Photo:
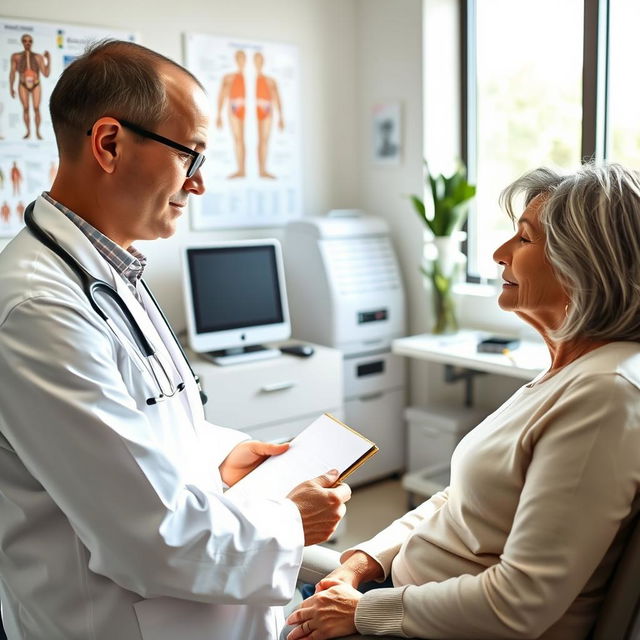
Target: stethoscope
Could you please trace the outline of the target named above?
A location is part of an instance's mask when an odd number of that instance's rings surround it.
[[[99,292],[110,297],[122,312],[129,330],[140,352],[148,364],[148,369],[159,391],[158,395],[146,399],[147,405],[154,405],[166,399],[174,396],[185,389],[184,380],[174,385],[164,366],[156,354],[155,350],[142,331],[138,323],[122,298],[112,286],[105,281],[97,279],[35,222],[33,211],[35,202],[31,202],[27,207],[24,213],[24,220],[27,227],[38,240],[62,259],[79,278],[84,292],[92,308],[107,325],[115,332],[113,325],[110,319],[96,301],[95,294]],[[167,319],[150,290],[144,281],[140,279],[141,283],[176,343],[198,387],[203,405],[207,402],[207,397],[200,387],[199,377],[195,374],[179,341]],[[164,386],[160,378],[164,379]],[[160,376],[156,371],[157,366]]]

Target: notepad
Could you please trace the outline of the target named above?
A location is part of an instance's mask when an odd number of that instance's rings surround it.
[[[340,473],[340,480],[343,480],[378,451],[378,446],[329,414],[323,414],[313,422],[291,441],[289,449],[283,454],[271,457],[226,491],[225,496],[236,498],[241,497],[260,497],[283,498],[298,484],[323,474],[332,469],[337,469]]]

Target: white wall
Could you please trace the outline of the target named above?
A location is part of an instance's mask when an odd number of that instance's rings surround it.
[[[386,218],[391,228],[407,291],[409,334],[428,332],[432,324],[430,292],[425,289],[419,267],[422,257],[424,226],[414,212],[407,196],[412,193],[421,194],[423,180],[423,155],[435,171],[448,171],[460,154],[459,117],[460,111],[458,15],[458,0],[358,0],[356,21],[358,32],[357,69],[359,110],[361,114],[359,150],[360,176],[359,184],[361,207],[368,212]],[[403,108],[405,150],[399,167],[375,167],[371,162],[370,110],[374,103],[385,100],[400,100]],[[444,384],[442,366],[411,360],[409,401],[412,405],[439,402],[460,403],[464,396],[464,383]],[[491,408],[500,403],[520,385],[516,381],[496,376],[484,376],[475,381],[477,404]],[[502,327],[498,326],[504,313],[496,311],[495,297],[483,298],[464,296],[460,301],[461,322],[478,327],[478,305],[482,303],[483,313],[488,315],[496,329],[515,329],[508,318]]]
[[[427,332],[431,326],[430,301],[417,268],[421,258],[423,229],[406,196],[421,191],[423,143],[431,162],[446,163],[458,150],[457,17],[451,13],[458,0],[183,0],[178,6],[150,0],[111,0],[106,11],[96,9],[97,5],[79,0],[69,0],[65,3],[45,3],[40,0],[23,0],[2,13],[7,16],[83,24],[105,25],[139,31],[142,43],[181,62],[182,56],[181,33],[190,31],[294,43],[300,48],[302,76],[303,167],[305,215],[319,215],[333,208],[358,208],[385,218],[390,226],[407,289],[409,333]],[[185,326],[179,275],[179,247],[188,242],[204,242],[214,238],[281,236],[281,229],[203,232],[191,232],[185,216],[174,239],[138,244],[151,260],[147,277],[174,326],[179,330]],[[375,102],[400,100],[403,109],[404,141],[403,160],[399,167],[375,167],[371,162],[371,110]],[[441,366],[410,362],[411,378],[410,403],[417,404],[438,400],[461,401],[462,385],[444,385]],[[499,402],[514,388],[514,382],[489,376],[477,382],[478,394],[489,405]],[[462,304],[463,321],[478,324],[477,301],[472,298]],[[500,323],[493,299],[483,300],[483,311],[493,324]],[[423,70],[423,14],[424,18],[424,54],[427,68]],[[423,129],[423,103],[427,103],[426,121]]]
[[[333,208],[358,206],[358,176],[356,111],[355,24],[356,0],[182,0],[178,3],[167,3],[154,0],[110,0],[107,6],[83,0],[49,3],[39,0],[22,0],[2,7],[3,16],[113,27],[137,31],[143,44],[182,63],[181,33],[189,31],[291,43],[299,47],[302,74],[301,93],[303,142],[303,163],[305,215],[319,215]],[[136,243],[150,260],[146,277],[173,325],[179,330],[185,327],[180,284],[179,247],[185,243],[240,237],[280,237],[281,229],[255,229],[240,231],[191,232],[185,215],[174,238],[164,241]]]

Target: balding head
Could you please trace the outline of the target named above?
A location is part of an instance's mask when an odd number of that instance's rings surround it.
[[[189,77],[202,88],[198,80],[188,71],[173,61],[143,46],[130,42],[114,40],[103,40],[92,45],[63,72],[51,95],[50,108],[52,122],[61,157],[73,158],[78,156],[87,132],[96,120],[103,116],[110,116],[131,121],[144,128],[153,129],[168,116],[169,104],[166,89],[161,71],[168,67],[179,70]]]

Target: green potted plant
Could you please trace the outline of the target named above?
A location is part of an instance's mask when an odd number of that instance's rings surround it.
[[[467,219],[469,203],[476,193],[476,187],[468,182],[465,164],[459,163],[453,174],[448,177],[441,174],[435,175],[430,173],[425,161],[426,174],[425,181],[426,187],[425,194],[430,201],[429,206],[425,206],[425,201],[417,195],[411,195],[411,200],[415,210],[431,235],[425,242],[423,263],[420,268],[423,274],[431,283],[434,305],[435,321],[433,333],[449,333],[457,331],[458,327],[453,298],[453,286],[465,259],[459,248],[461,240],[465,237],[461,229]]]

